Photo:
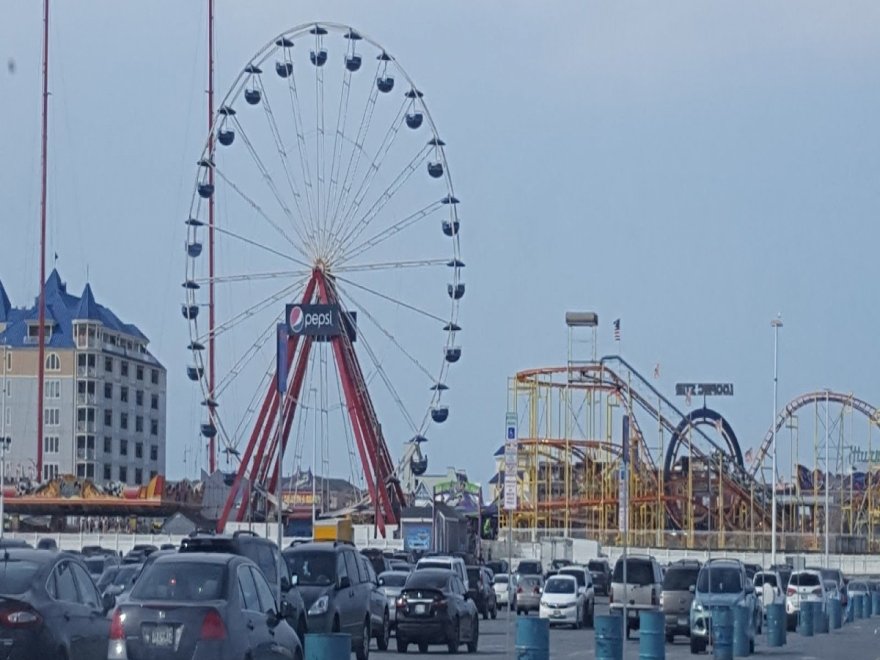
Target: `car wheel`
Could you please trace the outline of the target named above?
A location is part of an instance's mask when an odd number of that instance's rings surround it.
[[[376,638],[377,644],[377,648],[381,651],[387,650],[389,644],[390,634],[390,629],[389,616],[386,610],[383,616],[383,620],[382,629]]]
[[[497,605],[491,609],[491,617],[494,621],[497,618],[498,610]]]
[[[675,639],[675,635],[672,633],[667,633],[665,636],[666,642],[669,644],[674,644]]]
[[[595,608],[595,603],[591,602],[590,606],[587,613],[585,625],[588,627],[592,628],[594,624]]]
[[[339,633],[340,631],[340,624],[338,616],[335,616],[333,622],[331,629],[331,632],[335,633]]]
[[[420,653],[427,653],[428,651],[429,646],[427,642],[419,642],[418,644],[418,648]]]
[[[582,612],[579,608],[576,611],[576,619],[575,623],[572,627],[575,629],[580,629],[583,625],[583,619]]]
[[[456,620],[447,643],[449,653],[457,653],[460,642],[460,622]]]
[[[482,616],[485,621],[489,618],[489,609],[487,604],[483,606],[482,611]]]
[[[690,642],[690,650],[691,654],[698,654],[704,652],[705,648],[701,640],[696,639],[698,638],[691,637]]]
[[[307,633],[307,623],[305,617],[300,617],[297,624],[296,632],[299,638],[301,644],[305,645],[305,636]]]
[[[473,623],[471,639],[467,642],[467,649],[469,653],[476,653],[478,648],[479,632],[479,626],[478,619],[475,618]]]
[[[409,645],[409,642],[404,638],[398,635],[396,639],[396,645],[398,653],[407,653]]]
[[[356,652],[356,656],[357,660],[369,660],[370,648],[370,623],[368,618],[364,624],[362,631],[362,636],[360,645]]]

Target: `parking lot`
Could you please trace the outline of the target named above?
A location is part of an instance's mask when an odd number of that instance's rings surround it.
[[[756,642],[756,655],[761,656],[810,660],[819,660],[842,657],[870,660],[880,659],[880,616],[848,623],[841,630],[808,638],[789,632],[787,645],[781,648],[767,648],[765,635],[759,636]],[[481,620],[479,651],[477,655],[498,658],[515,658],[514,649],[516,616],[501,614],[497,620]],[[554,659],[581,658],[594,658],[596,653],[593,629],[576,630],[553,628],[550,634],[550,657]],[[696,657],[711,658],[711,652],[698,656],[691,656],[687,638],[679,637],[674,645],[666,645],[666,658],[679,659]],[[639,651],[638,633],[634,631],[630,641],[625,644],[624,658],[637,658]],[[381,653],[374,648],[371,657],[376,658],[387,658],[401,655],[392,651]],[[432,655],[439,654],[448,655],[445,646],[432,646],[428,653]],[[607,599],[599,599],[602,603],[597,605],[597,613],[607,613]],[[412,647],[408,654],[418,654]]]

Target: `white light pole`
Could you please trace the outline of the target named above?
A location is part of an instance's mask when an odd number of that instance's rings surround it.
[[[777,565],[777,493],[777,458],[776,427],[778,407],[777,403],[778,387],[778,333],[783,324],[780,313],[770,322],[774,332],[774,359],[773,382],[773,400],[772,435],[772,475],[771,479],[772,487],[771,524],[771,565]]]
[[[0,439],[0,539],[4,537],[5,523],[5,472],[6,454],[11,443],[11,438],[3,436]]]
[[[830,443],[829,422],[829,389],[825,390],[826,395],[825,400],[826,405],[825,410],[825,465],[824,486],[825,532],[825,567],[829,569],[830,545],[829,529],[830,523],[829,496],[830,483],[829,482],[830,473],[829,460],[829,441]]]

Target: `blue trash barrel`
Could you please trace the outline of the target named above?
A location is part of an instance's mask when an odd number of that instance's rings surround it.
[[[865,600],[864,595],[859,594],[854,597],[854,610],[856,619],[861,619],[865,618]]]
[[[829,613],[829,628],[832,630],[836,630],[842,627],[842,606],[839,599],[831,599],[829,602],[828,615]]]
[[[642,610],[640,614],[639,643],[639,660],[665,660],[665,616],[663,612]]]
[[[727,607],[717,607],[712,609],[712,621],[713,653],[713,658],[724,660],[732,660],[733,656],[733,637],[734,627],[733,612],[731,608]]]
[[[545,619],[529,617],[518,617],[517,622],[515,645],[518,659],[523,660],[549,660],[549,620]]]
[[[305,660],[325,660],[329,658],[348,658],[351,654],[351,635],[347,633],[312,634],[308,633],[305,636]]]
[[[798,627],[798,633],[806,637],[812,637],[814,634],[814,616],[813,611],[815,603],[801,600],[800,605]]]
[[[767,617],[767,642],[770,647],[782,647],[785,643],[785,637],[787,618],[784,604],[780,603],[772,603],[766,607]]]
[[[815,634],[823,634],[828,633],[828,626],[827,615],[821,603],[815,603],[813,610],[813,626]]]
[[[595,615],[594,619],[595,641],[595,650],[596,660],[622,660],[623,654],[623,620],[621,615]]]
[[[872,597],[872,593],[868,592],[865,596],[865,617],[870,618],[873,612],[872,610],[873,606]]]
[[[749,635],[750,627],[751,613],[748,608],[741,606],[737,606],[733,607],[734,617],[733,642],[733,651],[734,657],[747,657],[750,653]]]
[[[872,601],[872,611],[874,615],[880,615],[880,592],[871,592],[870,596]]]
[[[851,623],[854,621],[855,613],[855,600],[853,596],[848,599],[848,605],[846,609],[845,623]]]

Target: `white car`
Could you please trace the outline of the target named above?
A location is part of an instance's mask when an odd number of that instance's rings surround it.
[[[499,606],[507,606],[511,604],[511,601],[515,600],[515,588],[516,590],[515,579],[511,584],[511,577],[505,573],[495,574],[492,586],[496,596],[496,601]]]
[[[589,626],[593,624],[595,605],[595,592],[591,573],[585,566],[575,565],[560,568],[557,574],[562,576],[569,575],[576,578],[578,585],[578,592],[583,595],[585,600],[584,609],[584,625]]]
[[[787,616],[787,627],[790,632],[796,629],[801,602],[813,602],[821,604],[824,609],[826,601],[826,595],[821,573],[817,570],[807,569],[800,571],[794,571],[791,576],[787,587],[785,607]]]
[[[579,592],[576,578],[566,575],[556,575],[550,577],[545,584],[541,595],[539,613],[540,618],[549,620],[551,626],[555,624],[571,625],[576,628],[580,628],[584,622],[585,600],[583,592]]]
[[[765,571],[760,571],[755,574],[753,580],[756,598],[761,607],[761,614],[765,618],[768,606],[772,604],[784,604],[785,600],[785,596],[782,587],[782,578],[776,571],[770,570]]]

